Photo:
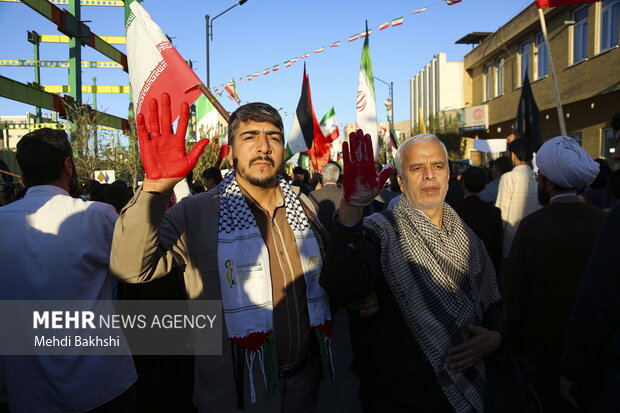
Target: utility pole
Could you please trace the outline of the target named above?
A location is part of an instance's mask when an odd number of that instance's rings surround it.
[[[40,57],[39,52],[39,34],[35,31],[28,31],[28,41],[33,44],[34,52],[33,59],[38,62]],[[34,64],[34,82],[36,86],[40,86],[40,68],[38,64]],[[42,123],[42,112],[41,107],[37,106],[35,109],[35,123]]]

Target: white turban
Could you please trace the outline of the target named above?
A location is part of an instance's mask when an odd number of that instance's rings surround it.
[[[600,166],[592,158],[573,138],[565,136],[558,136],[547,141],[542,145],[536,155],[536,163],[541,174],[560,187],[568,189],[579,188],[586,186],[592,183],[598,174]]]

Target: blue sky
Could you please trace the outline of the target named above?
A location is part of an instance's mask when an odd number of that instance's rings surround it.
[[[211,44],[211,87],[217,86],[235,77],[241,102],[263,101],[281,109],[287,133],[300,93],[304,60],[307,65],[315,111],[319,120],[333,105],[340,124],[355,122],[355,101],[363,39],[347,43],[347,37],[363,31],[365,19],[371,28],[376,28],[370,38],[371,57],[375,76],[385,81],[394,83],[394,108],[396,121],[409,120],[409,80],[439,52],[447,53],[448,61],[460,61],[472,46],[453,44],[456,40],[473,31],[494,31],[530,4],[530,0],[466,0],[448,7],[443,0],[330,0],[297,1],[287,0],[249,0],[245,5],[236,7],[214,21],[214,38]],[[205,14],[216,15],[235,3],[235,0],[186,0],[166,1],[144,0],[143,5],[173,42],[183,57],[192,60],[198,76],[205,82]],[[32,59],[33,47],[26,39],[26,30],[35,30],[42,34],[59,34],[53,24],[23,4],[0,2],[0,32],[3,44],[0,59]],[[122,7],[86,7],[82,8],[82,17],[97,35],[122,36],[124,32]],[[83,84],[91,84],[92,77],[96,76],[98,85],[128,85],[128,75],[119,69],[83,69]],[[127,115],[128,95],[98,94],[98,109],[123,117]],[[67,44],[41,44],[41,60],[68,60]],[[67,84],[68,69],[42,68],[42,84]],[[1,75],[23,82],[33,82],[33,68],[0,67]],[[26,111],[35,112],[33,107],[0,98],[0,115],[23,115]],[[388,87],[377,80],[375,86],[379,120],[385,120],[386,114],[383,102],[388,96]],[[109,61],[109,59],[88,47],[83,47],[83,60]],[[383,22],[401,17],[405,18],[403,25],[379,31],[378,26]],[[312,56],[285,68],[283,62],[310,51]],[[221,101],[225,108],[232,112],[238,105],[223,95]],[[237,80],[255,71],[261,75],[250,82]],[[280,64],[280,70],[264,76],[261,70]],[[315,54],[311,51],[321,47],[327,47],[323,53]],[[334,41],[342,41],[339,47],[327,48]],[[92,95],[84,94],[84,102],[92,102]],[[411,13],[424,7],[428,10],[418,14]]]

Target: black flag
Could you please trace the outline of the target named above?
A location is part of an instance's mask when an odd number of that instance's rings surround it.
[[[515,131],[519,136],[527,137],[531,140],[534,152],[537,152],[542,144],[542,140],[539,129],[539,110],[535,101],[531,88],[527,71],[526,72],[523,80],[523,84],[516,118]]]

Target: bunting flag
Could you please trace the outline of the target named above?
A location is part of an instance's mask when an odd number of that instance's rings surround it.
[[[596,2],[601,0],[536,0],[537,6],[539,8],[545,8],[556,7],[564,5],[576,5]]]
[[[445,0],[448,5],[452,5],[458,3],[462,2],[460,1],[462,0]]]
[[[274,72],[279,70],[279,65],[274,65],[272,69],[273,73]]]
[[[339,131],[335,111],[333,106],[324,116],[320,122],[320,127],[323,134],[326,140],[332,142],[339,137]]]
[[[313,108],[308,75],[306,73],[306,69],[304,64],[304,69],[302,87],[302,91],[293,120],[291,127],[287,146],[292,154],[304,152],[310,150],[310,154],[315,169],[320,170],[323,165],[329,161],[329,142],[327,142],[327,161],[323,162],[325,158],[325,147],[326,140],[322,133]]]
[[[379,31],[384,30],[390,26],[395,27],[404,24],[404,17],[401,16],[400,18],[389,20],[377,26]],[[321,47],[313,50],[313,53],[317,54],[323,52],[328,48],[336,47],[340,46],[341,41],[331,43],[327,46]],[[363,33],[359,33],[349,37],[346,42],[351,42],[361,38],[365,38],[367,34],[365,31]],[[426,11],[428,7],[434,6],[443,3],[440,1],[437,1],[425,7],[413,11],[412,14],[418,14]],[[578,1],[591,2],[597,0],[536,0],[540,2],[549,2]],[[290,67],[294,63],[299,59],[296,56],[295,58],[288,60],[283,63],[286,68]],[[444,0],[450,5],[460,2],[460,0]],[[298,57],[304,59],[311,56],[311,52],[308,52]],[[275,65],[271,71],[275,71],[279,69],[279,65]],[[262,74],[266,76],[269,72],[269,69],[265,69]],[[258,77],[260,72],[255,72],[251,77]],[[368,30],[368,35],[372,34],[372,29]],[[127,0],[131,2],[135,0]],[[243,81],[241,77],[239,81]]]
[[[251,81],[252,79],[252,75],[247,75],[246,78],[247,81]]]
[[[230,83],[226,85],[225,89],[230,95],[232,99],[233,100],[238,104],[240,104],[240,100],[238,96],[237,90],[235,82],[233,77]]]
[[[369,45],[369,37],[366,36],[363,47],[359,74],[356,109],[356,123],[358,129],[362,129],[365,133],[370,135],[372,141],[374,156],[377,159],[379,151],[378,128],[377,130],[376,109],[374,82],[374,78],[372,68]]]
[[[170,94],[172,121],[179,117],[179,109],[182,102],[192,105],[201,94],[198,85],[202,83],[178,52],[172,45],[161,29],[152,19],[150,15],[138,1],[131,1],[126,9],[126,21],[127,55],[130,81],[135,111],[136,116],[141,113],[149,125],[149,110],[143,110],[147,101],[153,98],[159,102],[163,93]]]
[[[361,38],[365,38],[366,36],[370,36],[372,34],[372,30],[367,30],[369,31],[362,32],[360,35]]]

